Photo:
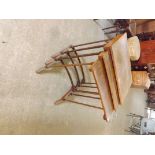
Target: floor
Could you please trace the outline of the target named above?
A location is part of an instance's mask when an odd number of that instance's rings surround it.
[[[0,134],[130,134],[124,130],[128,128],[129,118],[125,115],[131,112],[143,115],[144,111],[146,97],[142,89],[135,89],[131,88],[125,102],[112,117],[109,123],[105,122],[102,117],[103,117],[102,111],[73,104],[65,103],[58,106],[54,105],[54,101],[64,94],[70,86],[67,75],[64,70],[42,74],[36,74],[36,70],[43,65],[45,61],[53,54],[73,43],[75,44],[103,39],[105,39],[110,36],[105,36],[104,33],[98,25],[92,20],[0,20],[0,78]],[[100,24],[104,27],[112,25],[110,20],[102,20]]]

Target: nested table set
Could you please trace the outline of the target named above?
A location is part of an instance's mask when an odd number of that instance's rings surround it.
[[[51,59],[46,62],[44,67],[38,70],[37,73],[41,73],[42,70],[54,67],[64,67],[69,78],[71,83],[71,87],[60,99],[55,102],[55,104],[59,104],[65,101],[70,102],[81,105],[98,109],[103,111],[103,116],[104,120],[109,121],[111,114],[116,111],[119,105],[123,104],[126,97],[131,86],[132,82],[131,66],[130,62],[130,58],[128,50],[127,37],[126,33],[122,35],[118,35],[111,40],[105,40],[70,46],[52,57]],[[76,96],[83,98],[90,98],[100,105],[99,106],[88,104],[90,103],[84,103],[80,101],[76,101]],[[94,81],[88,82],[86,78],[86,72],[85,67],[87,67],[92,75],[93,75]],[[88,58],[97,56],[96,61],[86,62],[82,62],[84,57]],[[74,69],[76,76],[76,85],[70,72],[70,68]],[[99,52],[92,52],[94,48]],[[69,58],[70,63],[66,62]],[[61,64],[54,63],[59,61]],[[85,53],[86,50],[91,52]],[[84,90],[79,89],[84,87]],[[72,98],[74,95],[74,101]]]

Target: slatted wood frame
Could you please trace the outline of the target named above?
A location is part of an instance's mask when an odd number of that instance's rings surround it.
[[[53,67],[64,67],[67,73],[71,83],[71,87],[60,99],[55,102],[55,104],[59,104],[65,101],[85,106],[94,108],[99,109],[103,111],[103,116],[104,120],[109,121],[111,113],[115,110],[116,110],[120,101],[120,96],[117,89],[118,88],[118,84],[116,81],[116,74],[114,70],[114,65],[112,61],[113,60],[111,55],[111,45],[121,38],[121,34],[118,38],[118,36],[114,39],[111,41],[107,40],[103,40],[94,42],[87,43],[76,45],[72,45],[57,54],[53,56],[52,55],[52,59],[48,60],[43,68],[43,69],[47,69]],[[70,99],[71,96],[78,96],[87,98],[91,98],[95,100],[100,100],[100,106],[92,105],[85,103],[84,103]],[[85,73],[83,67],[84,66],[88,66],[94,77],[94,82],[87,82],[85,77]],[[98,57],[97,61],[83,63],[81,60],[82,57],[90,57],[94,56],[97,55]],[[75,85],[73,82],[73,78],[70,73],[69,68],[72,68],[70,67],[74,68],[77,78],[77,82]],[[92,49],[98,49],[99,52],[83,54],[85,50],[90,50]],[[79,67],[82,75],[82,79],[80,79],[80,78],[77,67]],[[60,62],[62,64],[57,65],[53,64],[53,60],[56,61]],[[65,61],[66,59],[70,59],[71,64],[66,64]],[[88,90],[81,90],[78,88],[83,87],[88,88]],[[97,91],[90,91],[90,88],[97,88]],[[82,54],[77,53],[82,50]],[[78,62],[78,63],[74,61],[75,58]],[[37,71],[41,73],[41,70]],[[71,54],[74,53],[74,55]],[[103,50],[105,49],[106,51]]]

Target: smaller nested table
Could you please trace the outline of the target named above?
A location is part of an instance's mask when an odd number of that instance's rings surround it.
[[[118,106],[120,103],[118,92],[117,83],[116,81],[114,69],[112,59],[109,52],[107,51],[102,52],[99,56],[99,58],[103,61],[103,65],[104,67],[106,72],[105,73],[108,79],[108,83],[110,88],[111,95],[113,102],[114,107],[115,111],[118,107]]]
[[[109,120],[110,118],[111,113],[113,112],[115,108],[114,105],[111,95],[111,91],[109,85],[109,81],[108,83],[109,79],[107,77],[105,68],[103,64],[103,60],[102,59],[98,59],[91,67],[91,71],[93,72],[94,78],[96,82],[99,94],[101,99],[101,103],[104,110],[104,118],[105,120]]]

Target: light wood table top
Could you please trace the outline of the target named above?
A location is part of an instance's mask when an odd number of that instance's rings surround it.
[[[103,64],[103,60],[99,59],[91,66],[91,70],[93,73],[94,77],[97,84],[98,89],[101,100],[101,103],[104,110],[104,119],[108,121],[109,121],[111,114],[114,110],[113,101],[111,97],[110,86],[109,88],[108,79],[106,73],[106,71]]]
[[[119,100],[118,91],[116,80],[115,75],[114,69],[112,61],[112,59],[109,52],[107,51],[102,52],[99,56],[100,60],[101,58],[103,62],[103,64],[105,67],[106,74],[107,76],[110,89],[113,102],[114,107],[115,111],[117,109],[120,102]]]
[[[127,34],[126,33],[122,35],[119,35],[113,39],[105,46],[105,50],[109,52],[111,56],[113,64],[115,75],[116,80],[117,84],[119,97],[121,105],[123,103],[128,93],[132,83],[132,78],[131,69],[130,58],[128,50],[127,38]]]

